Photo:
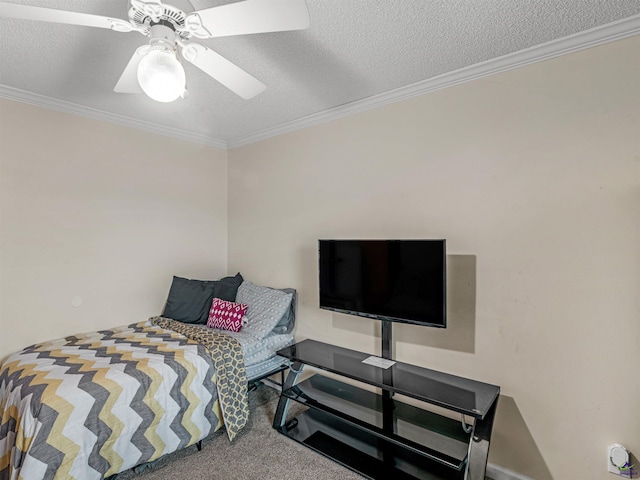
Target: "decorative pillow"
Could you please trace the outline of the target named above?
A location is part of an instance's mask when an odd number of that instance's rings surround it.
[[[241,304],[224,300],[218,298],[214,298],[210,310],[207,323],[207,327],[212,328],[216,328],[236,332],[240,331],[243,325],[243,318],[247,310],[248,306],[244,304]]]
[[[293,294],[270,288],[256,285],[245,280],[239,287],[236,298],[236,302],[248,305],[247,318],[247,325],[243,328],[243,332],[250,333],[259,340],[263,338],[271,332],[289,308],[292,300]]]
[[[243,281],[242,274],[238,273],[232,277],[226,277],[216,281],[193,280],[174,276],[165,307],[162,316],[187,323],[207,324],[209,312],[214,297],[234,302],[237,290]]]

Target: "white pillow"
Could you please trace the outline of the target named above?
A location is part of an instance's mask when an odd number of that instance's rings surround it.
[[[246,314],[247,324],[243,327],[242,331],[253,335],[259,340],[263,338],[271,332],[283,316],[288,310],[292,300],[293,294],[263,286],[259,286],[245,280],[238,289],[236,297],[236,303],[246,304],[248,307]]]

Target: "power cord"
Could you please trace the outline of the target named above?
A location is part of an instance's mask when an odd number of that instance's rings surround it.
[[[631,463],[627,462],[626,463],[619,467],[618,467],[621,473],[629,478],[632,478],[637,472],[634,467],[634,464],[629,464]]]
[[[622,465],[616,465],[612,457],[610,457],[610,461],[611,465],[618,469],[619,475],[628,478],[633,478],[637,473],[634,467],[636,465],[626,462]]]

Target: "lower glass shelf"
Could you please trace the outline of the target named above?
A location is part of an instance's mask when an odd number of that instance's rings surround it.
[[[276,430],[296,441],[373,480],[464,480],[464,470],[453,469],[404,448],[360,428],[353,426],[330,414],[312,408],[300,414],[296,418]]]
[[[374,437],[380,437],[386,442],[429,458],[450,468],[460,470],[465,466],[470,440],[470,434],[464,432],[460,420],[454,420],[389,398],[387,406],[382,396],[322,375],[315,375],[282,393],[286,397],[340,419],[357,428],[368,431]]]

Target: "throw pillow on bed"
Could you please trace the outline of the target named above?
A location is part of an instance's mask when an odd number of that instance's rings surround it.
[[[243,280],[243,276],[239,273],[234,276],[226,277],[216,281],[193,280],[174,276],[173,280],[162,316],[168,318],[186,323],[207,324],[209,313],[214,297],[229,301],[234,301],[237,291]]]
[[[256,285],[245,280],[238,289],[236,298],[236,302],[246,304],[248,308],[246,315],[247,323],[242,331],[251,334],[259,340],[263,338],[271,332],[288,310],[292,300],[293,294],[284,292],[276,289]]]
[[[244,315],[247,311],[247,305],[228,301],[217,298],[214,298],[211,307],[207,323],[207,327],[221,329],[229,331],[238,332],[242,328]]]

